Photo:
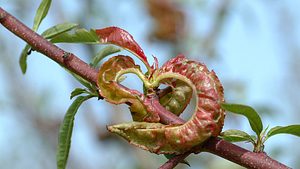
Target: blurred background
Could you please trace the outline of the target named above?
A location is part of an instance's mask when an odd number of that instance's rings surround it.
[[[66,22],[79,23],[81,28],[101,28],[109,26],[117,26],[129,31],[144,50],[151,63],[153,63],[152,55],[158,57],[160,67],[164,62],[180,53],[191,59],[205,63],[209,68],[214,70],[223,84],[227,102],[244,104],[253,106],[261,115],[265,127],[281,125],[300,124],[299,112],[300,108],[300,22],[299,1],[243,0],[245,1],[229,0],[193,1],[167,0],[163,1],[155,0],[133,0],[129,1],[121,0],[91,0],[81,1],[53,0],[49,13],[39,29],[39,33],[56,24]],[[70,92],[77,87],[83,87],[57,64],[39,53],[33,52],[28,58],[28,69],[26,75],[22,75],[18,62],[19,55],[25,43],[1,26],[0,31],[0,163],[0,169],[51,169],[56,168],[56,149],[59,126],[70,103]],[[142,169],[157,168],[167,160],[161,155],[152,154],[132,146],[122,139],[107,133],[105,125],[128,121],[132,120],[127,105],[114,105],[94,99],[82,105],[76,117],[68,165],[69,169]],[[293,168],[300,168],[300,144],[300,139],[290,135],[278,135],[266,142],[265,151],[273,158]],[[1,0],[0,6],[15,16],[28,26],[32,26],[35,13],[40,1],[32,0]],[[206,153],[191,155],[186,159],[191,163],[191,168],[206,169],[223,168],[237,169],[241,167],[219,157]],[[92,56],[103,47],[99,45],[92,46],[73,44],[64,44],[59,46],[79,56],[88,63]],[[240,129],[251,133],[249,124],[245,118],[227,113],[224,129]],[[137,78],[129,76],[123,83],[135,89],[141,90],[141,83]],[[252,151],[252,145],[242,143],[238,144]],[[176,169],[189,168],[180,163]],[[188,111],[192,108],[194,104],[190,104]],[[132,84],[132,80],[138,81]]]

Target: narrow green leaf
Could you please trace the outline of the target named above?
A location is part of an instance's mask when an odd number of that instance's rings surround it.
[[[74,97],[84,93],[88,93],[86,89],[79,88],[77,88],[75,89],[71,92],[70,100],[71,99]]]
[[[260,117],[258,114],[252,107],[244,105],[236,104],[229,104],[223,103],[222,106],[222,108],[226,110],[237,114],[244,115],[248,120],[252,129],[252,130],[257,134],[258,138],[263,129],[263,125]]]
[[[78,24],[72,23],[61,23],[63,24],[58,24],[52,27],[51,27],[45,31],[41,34],[44,38],[49,39],[54,38],[54,37],[71,30],[78,26]]]
[[[38,8],[34,19],[33,30],[36,31],[37,31],[42,21],[46,16],[50,7],[51,3],[51,0],[42,0],[42,1]]]
[[[78,43],[95,44],[100,43],[99,39],[95,32],[96,31],[91,29],[90,31],[89,31],[85,29],[77,29],[74,33],[70,33],[66,32],[59,35],[55,37],[50,41],[53,43]]]
[[[90,65],[93,67],[96,67],[99,63],[101,60],[110,55],[121,51],[121,49],[117,47],[113,46],[108,46],[106,47],[97,53],[95,57],[93,59]]]
[[[231,142],[235,142],[248,141],[254,143],[255,143],[255,135],[254,138],[245,132],[243,131],[232,129],[231,130],[227,130],[221,133],[220,136],[222,138],[227,141]]]
[[[67,70],[77,81],[87,88],[92,92],[98,91],[97,90],[97,88],[89,82],[80,76],[68,70]]]
[[[277,126],[269,130],[266,136],[265,140],[266,140],[270,137],[278,134],[289,134],[294,135],[300,137],[300,125],[291,125],[287,126]]]
[[[70,106],[66,113],[63,121],[60,127],[59,134],[58,144],[57,151],[57,169],[65,169],[66,167],[67,162],[70,148],[71,142],[72,133],[73,129],[74,119],[76,113],[82,103],[92,97],[93,96],[90,95],[86,96],[81,96],[77,97],[74,101]]]
[[[27,44],[22,51],[20,56],[19,63],[22,73],[25,74],[27,69],[27,63],[28,51],[29,51],[31,47]]]

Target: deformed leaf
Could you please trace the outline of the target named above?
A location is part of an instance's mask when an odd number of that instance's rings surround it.
[[[253,131],[259,136],[262,131],[263,127],[263,125],[260,117],[258,114],[252,107],[244,105],[238,104],[231,104],[223,103],[222,106],[222,108],[233,113],[240,114],[240,115],[244,115],[248,120]]]
[[[44,38],[49,39],[50,39],[61,34],[71,30],[78,26],[78,24],[72,23],[61,23],[63,24],[58,24],[46,30],[41,34]]]
[[[121,51],[121,49],[113,46],[108,46],[106,47],[96,54],[96,55],[93,59],[90,65],[93,67],[96,67],[102,59],[106,58],[105,57],[110,55]]]
[[[147,58],[140,46],[138,44],[130,34],[126,31],[120,28],[116,27],[109,27],[101,29],[96,29],[96,33],[98,36],[100,40],[100,42],[106,44],[106,43],[111,44],[113,44],[121,47],[127,50],[128,50],[134,54],[139,58],[141,59],[148,69],[150,69],[150,66],[147,60]]]
[[[179,80],[177,80],[172,83],[172,81],[168,80],[169,81],[165,81],[164,83],[170,86],[172,90],[170,92],[163,96],[159,98],[159,100],[160,104],[166,108],[169,111],[178,116],[182,113],[190,102],[190,101],[192,97],[193,91],[191,87],[185,83]]]
[[[243,131],[231,129],[232,130],[227,130],[221,133],[220,136],[222,138],[227,141],[231,142],[235,142],[248,141],[254,143],[255,143],[255,141],[253,137],[254,136],[251,136],[245,132]]]
[[[74,118],[81,104],[85,101],[89,99],[94,96],[89,95],[87,96],[81,96],[77,97],[74,101],[70,106],[66,113],[63,121],[60,127],[59,134],[58,144],[57,151],[57,169],[65,169],[66,167],[67,162],[70,148],[71,142],[72,132],[73,130]]]
[[[100,94],[109,102],[115,104],[119,104],[126,103],[130,105],[130,109],[132,113],[132,117],[134,121],[142,121],[148,117],[155,121],[159,121],[159,118],[157,114],[151,114],[147,109],[142,98],[141,100],[142,95],[139,91],[127,88],[123,86],[118,83],[119,79],[123,76],[122,72],[127,73],[134,73],[141,76],[144,76],[141,71],[139,66],[135,64],[134,60],[131,57],[120,55],[111,58],[103,64],[101,66],[99,70],[98,79],[97,83],[99,90]]]
[[[78,43],[95,44],[100,43],[99,39],[96,33],[95,34],[95,30],[92,29],[89,31],[85,29],[78,29],[73,33],[66,32],[61,34],[57,36],[52,39],[51,40],[52,43]]]
[[[277,126],[269,130],[266,136],[266,141],[269,137],[279,134],[289,134],[294,135],[300,137],[300,125],[290,125],[288,126]]]
[[[87,89],[78,88],[74,89],[71,93],[70,99],[72,99],[74,97],[84,93],[87,93],[87,90],[85,90]]]
[[[42,1],[38,8],[34,19],[33,30],[36,31],[37,31],[42,21],[46,16],[50,7],[52,1],[50,0],[42,0]]]

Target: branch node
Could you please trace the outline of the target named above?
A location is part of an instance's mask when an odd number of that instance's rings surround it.
[[[68,52],[64,52],[62,57],[64,58],[62,59],[68,59],[68,57],[72,54]]]
[[[3,12],[1,13],[0,14],[0,20],[4,19],[6,16],[7,15]]]

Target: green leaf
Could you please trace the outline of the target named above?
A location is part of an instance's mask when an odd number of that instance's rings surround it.
[[[33,30],[36,31],[37,31],[42,21],[45,17],[47,14],[51,4],[51,0],[42,0],[42,1],[38,8],[34,19]]]
[[[88,93],[86,89],[79,88],[77,88],[75,89],[71,92],[70,100],[71,99],[74,97],[84,93]]]
[[[290,125],[288,126],[277,126],[269,130],[269,131],[266,136],[265,140],[266,140],[270,137],[278,134],[289,134],[294,135],[300,137],[300,125]]]
[[[94,96],[89,95],[87,96],[80,96],[76,98],[69,108],[66,113],[63,121],[60,127],[59,134],[58,144],[57,151],[57,168],[60,169],[65,169],[66,167],[67,162],[70,148],[71,142],[72,133],[73,129],[74,119],[75,115],[81,104],[85,101],[89,99]]]
[[[258,114],[252,107],[244,105],[236,104],[229,104],[223,103],[222,106],[222,108],[226,110],[237,114],[244,115],[248,120],[252,129],[257,135],[259,138],[260,133],[262,132],[263,126],[260,116]]]
[[[27,69],[27,62],[28,52],[31,48],[32,47],[27,44],[22,51],[20,56],[19,63],[22,73],[25,74]]]
[[[78,24],[72,23],[61,23],[63,24],[58,24],[48,29],[41,34],[44,38],[49,39],[54,38],[54,37],[71,30],[78,26]]]
[[[90,31],[89,31],[85,29],[77,29],[74,33],[70,33],[66,32],[59,35],[55,37],[50,41],[53,43],[78,43],[95,44],[100,43],[99,39],[95,32],[96,31],[91,29]]]
[[[96,67],[101,60],[105,58],[105,57],[110,55],[121,51],[121,49],[113,46],[108,46],[106,47],[96,54],[96,55],[93,59],[90,65],[93,67]]]
[[[232,129],[231,130],[227,130],[221,133],[220,136],[222,138],[227,141],[231,142],[235,142],[248,141],[254,143],[255,143],[255,136],[251,136],[245,132],[243,131]]]
[[[83,78],[80,76],[66,69],[77,81],[87,88],[92,92],[96,92],[97,90],[97,88],[88,81]]]

